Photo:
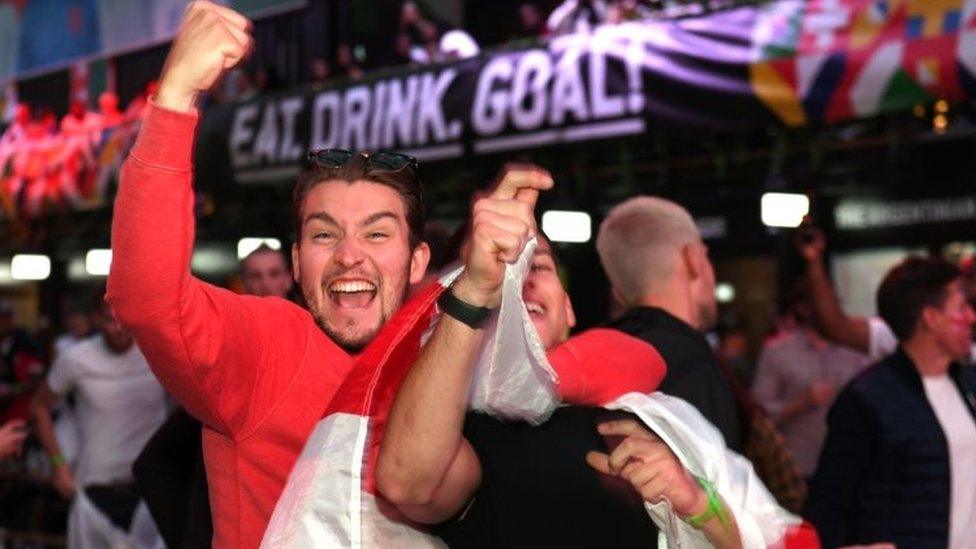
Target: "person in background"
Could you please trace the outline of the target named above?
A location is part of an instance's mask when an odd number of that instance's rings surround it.
[[[240,265],[240,274],[244,292],[249,295],[262,296],[273,296],[287,299],[293,287],[293,276],[283,252],[262,244],[243,259]]]
[[[53,359],[56,359],[81,342],[93,335],[93,329],[91,316],[89,311],[79,308],[75,308],[67,312],[64,319],[65,332],[56,338],[54,345]]]
[[[761,352],[752,387],[752,397],[775,421],[783,434],[799,473],[806,478],[812,477],[826,434],[826,420],[827,412],[838,390],[859,373],[868,365],[868,357],[845,347],[833,344],[822,338],[812,325],[812,309],[809,302],[809,284],[802,278],[794,286],[790,294],[789,309],[796,321],[796,328],[790,332],[767,342]]]
[[[959,549],[976,547],[976,370],[960,363],[970,356],[970,332],[976,320],[976,315],[966,298],[959,268],[939,258],[909,257],[888,272],[877,291],[878,312],[899,340],[898,350],[857,377],[841,391],[829,413],[827,438],[811,484],[804,515],[817,529],[826,548],[855,544],[888,543],[898,547],[943,547]]]
[[[329,62],[324,57],[316,57],[311,60],[309,65],[310,77],[310,82],[314,91],[320,91],[325,88],[329,81],[331,74]]]
[[[872,361],[878,361],[892,354],[898,347],[898,339],[891,327],[879,316],[865,317],[849,315],[845,313],[835,292],[824,263],[824,253],[826,249],[826,240],[822,231],[812,226],[804,226],[797,235],[797,248],[806,265],[806,275],[810,282],[811,299],[818,327],[826,338],[836,343],[850,347],[869,356]],[[969,362],[976,360],[976,342],[971,347]],[[970,276],[964,277],[971,285],[972,271],[966,271]],[[968,297],[973,298],[970,291]]]
[[[18,457],[22,450],[24,441],[26,440],[28,433],[25,420],[20,419],[10,420],[0,426],[0,462],[12,457]]]
[[[362,69],[356,61],[352,46],[346,42],[342,42],[337,46],[336,53],[336,67],[335,76],[338,78],[345,78],[355,80],[361,79],[364,73]]]
[[[518,35],[514,38],[543,38],[546,34],[546,28],[544,19],[537,4],[533,2],[525,2],[519,5],[518,12],[519,25],[518,26]]]
[[[546,27],[549,34],[563,34],[583,32],[591,32],[599,25],[605,22],[607,15],[607,3],[603,0],[564,0],[560,5],[556,7],[547,19]]]
[[[142,447],[164,420],[169,410],[166,394],[152,373],[130,333],[119,324],[99,290],[94,320],[100,335],[79,344],[58,358],[34,397],[31,409],[39,438],[54,471],[54,487],[64,498],[72,500],[68,529],[68,547],[105,547],[133,544],[139,547],[153,547],[159,536],[133,486],[132,465]],[[76,416],[79,424],[80,450],[75,471],[71,471],[56,435],[51,411],[60,398],[72,391],[76,396]]]
[[[0,299],[0,426],[11,420],[26,420],[30,415],[30,403],[33,394],[43,378],[45,366],[39,346],[26,330],[16,327],[13,307],[9,301]]]
[[[717,314],[714,271],[695,223],[686,210],[677,204],[657,197],[643,196],[627,200],[613,208],[601,224],[596,242],[599,257],[610,282],[613,297],[625,312],[606,325],[647,341],[660,352],[668,366],[667,373],[658,390],[687,401],[721,431],[729,448],[742,453],[743,431],[732,388],[703,333],[715,325]]]

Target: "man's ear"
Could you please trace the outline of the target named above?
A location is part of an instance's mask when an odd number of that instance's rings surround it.
[[[929,306],[924,306],[915,329],[919,327],[924,327],[928,330],[933,330],[938,322],[939,318],[938,317],[939,312],[935,307]]]
[[[409,282],[411,285],[419,283],[423,278],[426,272],[430,259],[430,248],[426,242],[420,242],[413,250],[411,257],[409,277]]]
[[[571,300],[568,294],[566,294],[565,299],[564,305],[566,309],[566,315],[568,328],[572,329],[576,324],[576,319],[575,314]]]
[[[299,245],[297,242],[292,244],[291,252],[292,262],[292,277],[295,282],[300,284],[300,272],[299,249]]]
[[[692,243],[682,246],[681,250],[680,259],[688,276],[692,280],[698,278],[702,275],[702,271],[700,261],[700,252],[698,246]]]

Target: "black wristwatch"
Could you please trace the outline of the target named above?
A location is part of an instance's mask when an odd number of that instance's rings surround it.
[[[484,323],[490,316],[494,309],[472,305],[456,297],[451,288],[447,288],[442,293],[438,300],[438,306],[442,312],[465,324],[474,329],[480,329]]]

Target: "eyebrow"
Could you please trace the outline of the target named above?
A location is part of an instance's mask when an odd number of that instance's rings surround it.
[[[396,221],[399,220],[398,216],[391,211],[381,211],[372,214],[358,224],[361,227],[368,226],[382,219],[390,218]],[[315,220],[338,226],[339,224],[334,218],[324,211],[309,213],[305,219],[305,224]]]

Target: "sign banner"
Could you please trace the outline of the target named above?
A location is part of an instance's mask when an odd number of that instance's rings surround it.
[[[225,163],[238,183],[272,182],[294,176],[307,150],[325,148],[400,150],[426,161],[511,151],[545,145],[640,134],[655,126],[701,132],[773,125],[799,126],[816,122],[834,122],[908,108],[936,98],[961,99],[973,96],[976,79],[976,0],[952,1],[782,0],[757,6],[746,6],[700,17],[663,22],[633,22],[555,38],[545,43],[514,51],[494,52],[455,64],[421,67],[404,74],[371,78],[316,92],[304,91],[213,108],[207,114],[204,133],[212,138],[203,161]]]
[[[754,128],[772,124],[792,127],[841,121],[907,109],[935,99],[960,100],[976,97],[976,0],[779,0],[691,18],[603,26],[590,33],[564,35],[520,49],[487,52],[482,56],[453,63],[406,68],[397,74],[383,73],[317,90],[298,90],[237,103],[209,106],[198,131],[197,167],[210,176],[248,184],[286,182],[298,172],[308,150],[327,148],[398,150],[427,161],[510,152],[547,145],[638,135],[655,128],[699,133]],[[49,204],[83,207],[101,203],[131,140],[130,129],[90,138],[90,146],[73,146],[80,140],[59,138],[56,124],[29,121],[9,127],[0,143],[0,197],[8,216],[39,215]],[[132,10],[146,2],[73,0],[64,3],[68,25],[87,18],[96,5],[103,20],[113,10]],[[7,28],[10,13],[45,4],[45,0],[15,6],[0,0],[0,29]],[[236,0],[230,5],[285,5],[285,0]],[[11,53],[0,46],[0,68],[11,62]],[[184,0],[170,0],[153,6],[181,5]],[[24,129],[40,123],[44,127],[33,133]],[[155,23],[172,19],[149,17]]]

